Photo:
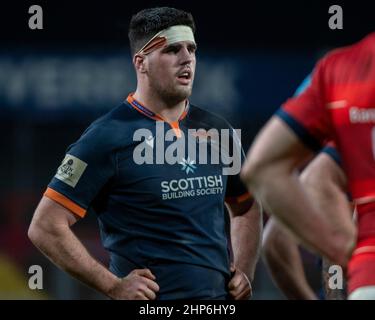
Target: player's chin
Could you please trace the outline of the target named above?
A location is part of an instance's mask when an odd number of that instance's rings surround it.
[[[184,100],[190,97],[192,93],[192,87],[190,86],[178,86],[178,88],[176,88],[176,96],[180,97],[179,98],[179,100]]]

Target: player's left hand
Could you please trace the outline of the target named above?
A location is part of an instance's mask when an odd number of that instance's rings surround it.
[[[231,272],[234,273],[228,285],[229,292],[231,296],[234,300],[247,300],[251,298],[252,294],[252,290],[251,283],[246,274],[232,265],[231,268]]]

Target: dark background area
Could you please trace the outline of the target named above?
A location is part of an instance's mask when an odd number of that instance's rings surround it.
[[[236,128],[241,128],[244,147],[248,148],[259,129],[285,99],[291,96],[300,83],[311,71],[317,59],[329,49],[353,43],[375,29],[374,5],[370,2],[357,1],[227,1],[223,3],[211,1],[14,1],[3,1],[0,23],[0,144],[1,148],[0,167],[0,298],[54,298],[58,299],[103,298],[55,268],[31,244],[26,236],[27,228],[39,199],[64,156],[66,147],[77,139],[85,128],[96,118],[118,104],[131,91],[135,89],[135,77],[128,50],[127,29],[130,16],[142,8],[166,5],[192,11],[197,27],[198,57],[197,74],[192,102],[225,116]],[[107,257],[100,244],[95,216],[88,216],[75,227],[75,231],[98,259],[106,263]],[[265,266],[260,261],[254,285],[254,299],[279,299],[283,297],[272,283]],[[27,286],[29,265],[40,264],[45,272],[44,291],[31,291]],[[328,26],[328,8],[334,4],[343,6],[344,30],[331,30]],[[28,26],[28,8],[35,3],[43,8],[43,30],[30,30]],[[304,253],[307,268],[314,287],[319,288],[319,270],[314,257]]]
[[[226,1],[222,2],[206,1],[112,1],[51,1],[6,1],[1,21],[1,39],[3,44],[35,46],[81,46],[93,44],[112,45],[116,46],[127,43],[126,35],[129,20],[132,14],[143,8],[155,6],[171,6],[193,12],[198,30],[197,39],[201,48],[220,48],[224,50],[242,48],[283,49],[317,49],[323,46],[340,46],[357,40],[374,28],[374,4],[370,1],[315,1],[311,0],[301,1]],[[41,5],[44,13],[44,31],[31,32],[26,23],[29,17],[28,9],[31,4]],[[344,30],[331,30],[327,28],[328,8],[332,5],[341,5],[344,10]]]

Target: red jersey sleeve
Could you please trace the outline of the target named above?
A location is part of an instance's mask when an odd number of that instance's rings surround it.
[[[310,81],[304,90],[299,94],[287,100],[275,114],[284,120],[306,145],[316,151],[320,149],[328,140],[332,139],[332,127],[329,112],[326,107],[326,88],[324,70],[324,59],[318,62],[312,74]]]

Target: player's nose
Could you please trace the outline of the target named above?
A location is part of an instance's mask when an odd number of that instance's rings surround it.
[[[179,56],[181,64],[190,64],[194,61],[195,57],[195,54],[188,49],[188,48],[184,46],[179,52]]]

